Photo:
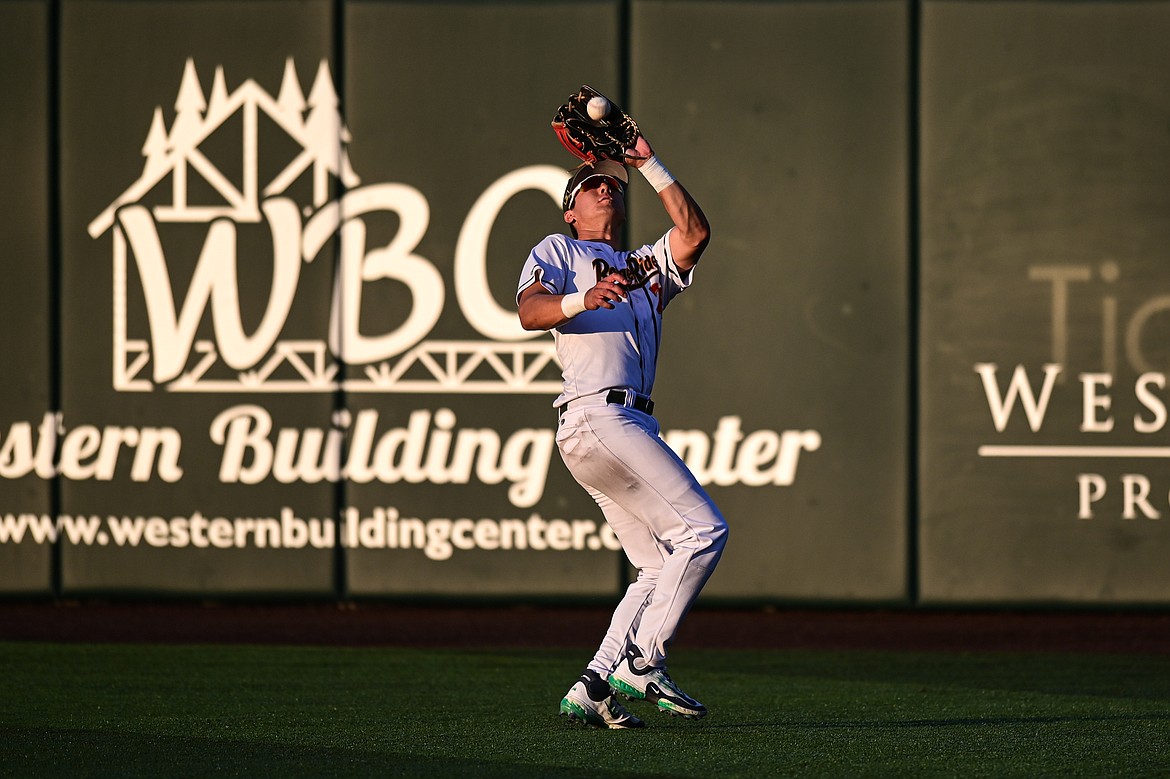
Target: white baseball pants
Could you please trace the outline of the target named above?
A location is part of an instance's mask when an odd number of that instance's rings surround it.
[[[659,423],[654,417],[619,405],[605,405],[603,395],[574,401],[561,415],[556,440],[563,459],[571,474],[594,498],[638,573],[616,608],[606,634],[589,667],[606,677],[618,664],[627,641],[635,645],[649,664],[664,667],[669,646],[682,621],[716,566],[729,534],[724,517],[681,459],[659,436]]]

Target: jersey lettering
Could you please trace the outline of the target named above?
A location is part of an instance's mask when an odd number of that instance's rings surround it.
[[[632,254],[627,260],[626,268],[618,269],[602,258],[593,258],[592,263],[596,276],[596,280],[600,281],[612,273],[622,274],[627,280],[626,289],[637,289],[643,287],[651,279],[660,274],[661,270],[658,260],[652,252],[642,258]]]

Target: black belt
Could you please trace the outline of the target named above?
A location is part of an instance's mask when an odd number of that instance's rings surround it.
[[[654,407],[654,403],[649,397],[635,394],[633,394],[633,402],[629,405],[636,410],[652,415]],[[618,405],[627,406],[627,392],[620,390],[610,390],[606,396],[606,403],[613,405]]]
[[[618,389],[611,389],[605,396],[606,404],[629,407],[652,416],[655,403],[648,397]],[[579,398],[557,408],[558,416],[562,415],[569,407],[583,398]],[[633,400],[627,405],[627,398],[632,396]]]

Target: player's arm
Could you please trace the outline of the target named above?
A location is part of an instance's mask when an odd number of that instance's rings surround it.
[[[518,299],[518,313],[522,327],[527,330],[548,330],[563,324],[585,310],[594,310],[600,308],[613,309],[616,303],[624,300],[625,292],[624,286],[625,280],[620,274],[612,273],[589,290],[563,295],[552,293],[540,283],[533,283],[521,292]]]
[[[670,247],[673,259],[679,270],[685,273],[694,267],[710,241],[711,230],[705,214],[687,190],[658,161],[649,142],[640,134],[630,156],[630,164],[639,170],[655,188],[675,228],[670,235]]]

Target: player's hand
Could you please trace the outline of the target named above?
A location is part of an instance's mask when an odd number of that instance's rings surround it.
[[[587,292],[585,298],[586,309],[592,310],[600,308],[613,309],[618,302],[625,302],[625,287],[628,282],[624,275],[615,272],[608,275]]]
[[[636,168],[640,167],[650,157],[654,155],[654,151],[645,137],[640,132],[633,146],[625,150],[627,157],[626,163]]]

